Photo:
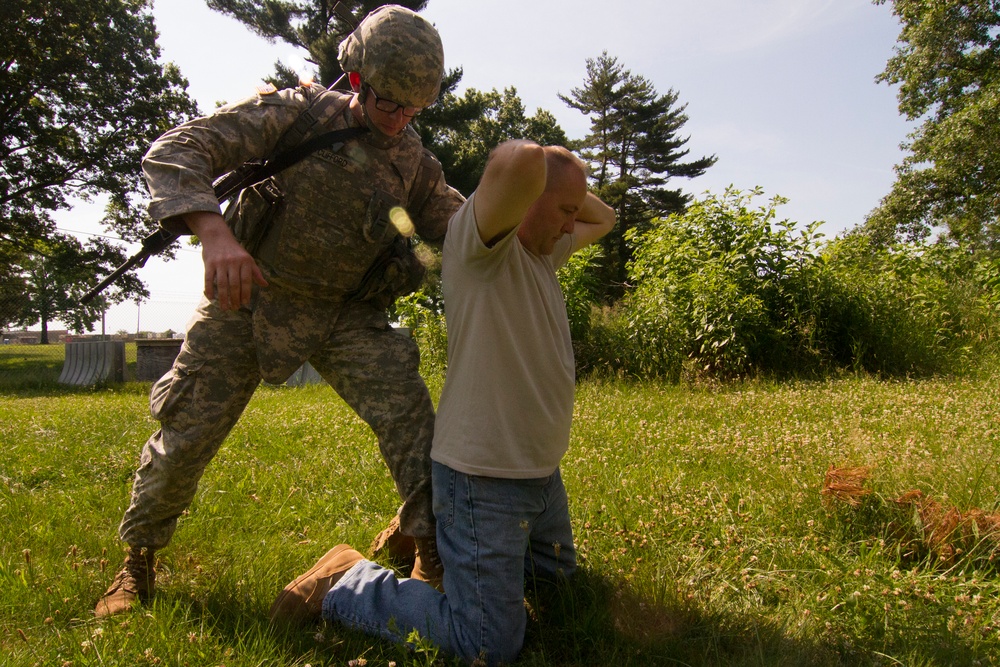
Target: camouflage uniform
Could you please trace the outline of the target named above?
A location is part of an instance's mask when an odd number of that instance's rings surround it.
[[[255,289],[249,308],[225,312],[207,298],[199,305],[173,368],[151,388],[151,413],[162,425],[143,448],[130,503],[120,528],[120,537],[130,545],[158,549],[169,543],[179,517],[192,501],[202,473],[241,414],[261,379],[281,384],[307,359],[373,430],[403,502],[400,519],[403,532],[418,537],[435,536],[430,494],[430,449],[433,432],[433,405],[418,371],[418,349],[413,341],[391,331],[383,301],[353,299],[373,261],[396,239],[395,229],[384,224],[386,206],[404,205],[423,241],[441,243],[450,217],[462,203],[462,197],[439,177],[425,189],[422,201],[412,201],[430,157],[409,127],[393,139],[370,132],[339,147],[323,149],[271,178],[283,197],[275,207],[262,200],[260,188],[246,189],[227,216],[239,234],[255,216],[270,215],[270,228],[252,253],[270,286]],[[220,211],[212,187],[213,179],[250,159],[268,155],[305,110],[323,98],[322,131],[358,126],[348,107],[350,96],[315,85],[263,93],[171,130],[154,143],[142,163],[152,196],[149,214],[170,229],[188,211]]]

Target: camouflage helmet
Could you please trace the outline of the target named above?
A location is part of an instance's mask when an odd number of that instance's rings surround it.
[[[380,96],[402,105],[423,108],[433,103],[438,95],[444,70],[444,54],[440,36],[432,24],[409,9],[396,5],[386,5],[373,10],[348,37],[340,43],[338,58],[344,72],[358,72],[364,82],[370,84]]]

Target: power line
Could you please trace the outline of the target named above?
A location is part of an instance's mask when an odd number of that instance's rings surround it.
[[[78,230],[73,230],[57,226],[56,229],[61,232],[65,232],[69,233],[78,234],[89,237],[96,237],[119,241],[125,243],[139,243],[132,241],[128,241],[118,236],[114,236],[90,232],[86,232]],[[182,245],[177,248],[183,252],[199,253],[200,251],[187,248]]]

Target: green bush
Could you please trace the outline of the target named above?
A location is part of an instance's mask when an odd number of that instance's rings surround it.
[[[590,334],[591,322],[591,311],[599,302],[600,289],[595,269],[603,254],[601,247],[596,243],[571,255],[566,264],[560,268],[558,275],[565,298],[571,334],[574,341],[585,341]]]
[[[633,338],[645,348],[634,353],[648,358],[651,339],[679,346],[679,358],[688,359],[693,372],[719,377],[734,377],[753,373],[797,370],[816,364],[815,351],[807,343],[812,314],[799,291],[821,238],[816,223],[797,233],[793,221],[776,221],[776,207],[786,202],[779,196],[756,208],[752,201],[762,193],[759,189],[746,194],[729,188],[721,198],[711,195],[692,204],[686,213],[655,222],[649,231],[631,238],[636,253],[629,269],[633,288],[619,307],[631,315],[623,319],[644,332]],[[658,350],[655,355],[677,365],[678,354],[667,355]],[[677,375],[676,366],[655,374],[668,377]],[[650,335],[652,331],[668,332],[660,336]]]
[[[828,244],[817,262],[819,279],[820,336],[824,353],[837,365],[875,373],[895,375],[965,372],[981,360],[994,354],[997,337],[997,289],[990,287],[988,278],[996,269],[996,261],[984,256],[975,257],[954,246],[902,244],[888,249],[875,247],[864,235],[852,235]]]
[[[400,325],[409,328],[420,349],[421,357],[421,373],[425,378],[437,375],[443,375],[447,367],[447,337],[444,314],[440,306],[440,299],[428,296],[423,289],[414,293],[397,299],[395,303],[395,314]]]
[[[586,337],[577,345],[580,368],[622,375],[678,380],[686,374],[723,379],[750,376],[820,376],[845,370],[898,376],[964,372],[997,357],[1000,269],[996,257],[971,254],[944,244],[878,247],[860,233],[824,243],[818,222],[798,230],[795,223],[777,219],[776,208],[786,201],[778,196],[759,207],[753,204],[762,191],[741,192],[730,188],[721,198],[711,194],[692,204],[686,213],[655,221],[649,230],[629,238],[635,249],[630,269],[630,290],[619,304],[592,312]]]

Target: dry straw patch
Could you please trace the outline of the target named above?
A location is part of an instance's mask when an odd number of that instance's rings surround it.
[[[924,543],[941,561],[950,564],[965,553],[977,547],[982,548],[982,554],[990,561],[995,561],[1000,552],[1000,513],[988,513],[976,508],[963,512],[954,507],[945,506],[918,490],[909,490],[894,501],[900,505],[913,507],[920,526]]]
[[[951,565],[962,556],[976,550],[978,556],[994,563],[1000,554],[1000,513],[989,513],[977,508],[962,511],[952,506],[946,506],[919,490],[909,490],[891,502],[898,505],[913,508],[915,519],[923,545],[942,562]],[[821,494],[829,501],[839,501],[856,508],[860,506],[862,498],[871,494],[871,490],[864,487],[870,476],[870,468],[866,466],[848,467],[838,467],[831,465],[826,472]]]
[[[870,474],[870,467],[864,466],[838,468],[832,465],[825,472],[824,484],[821,493],[826,499],[841,501],[853,507],[859,506],[862,498],[872,492],[863,486]]]

